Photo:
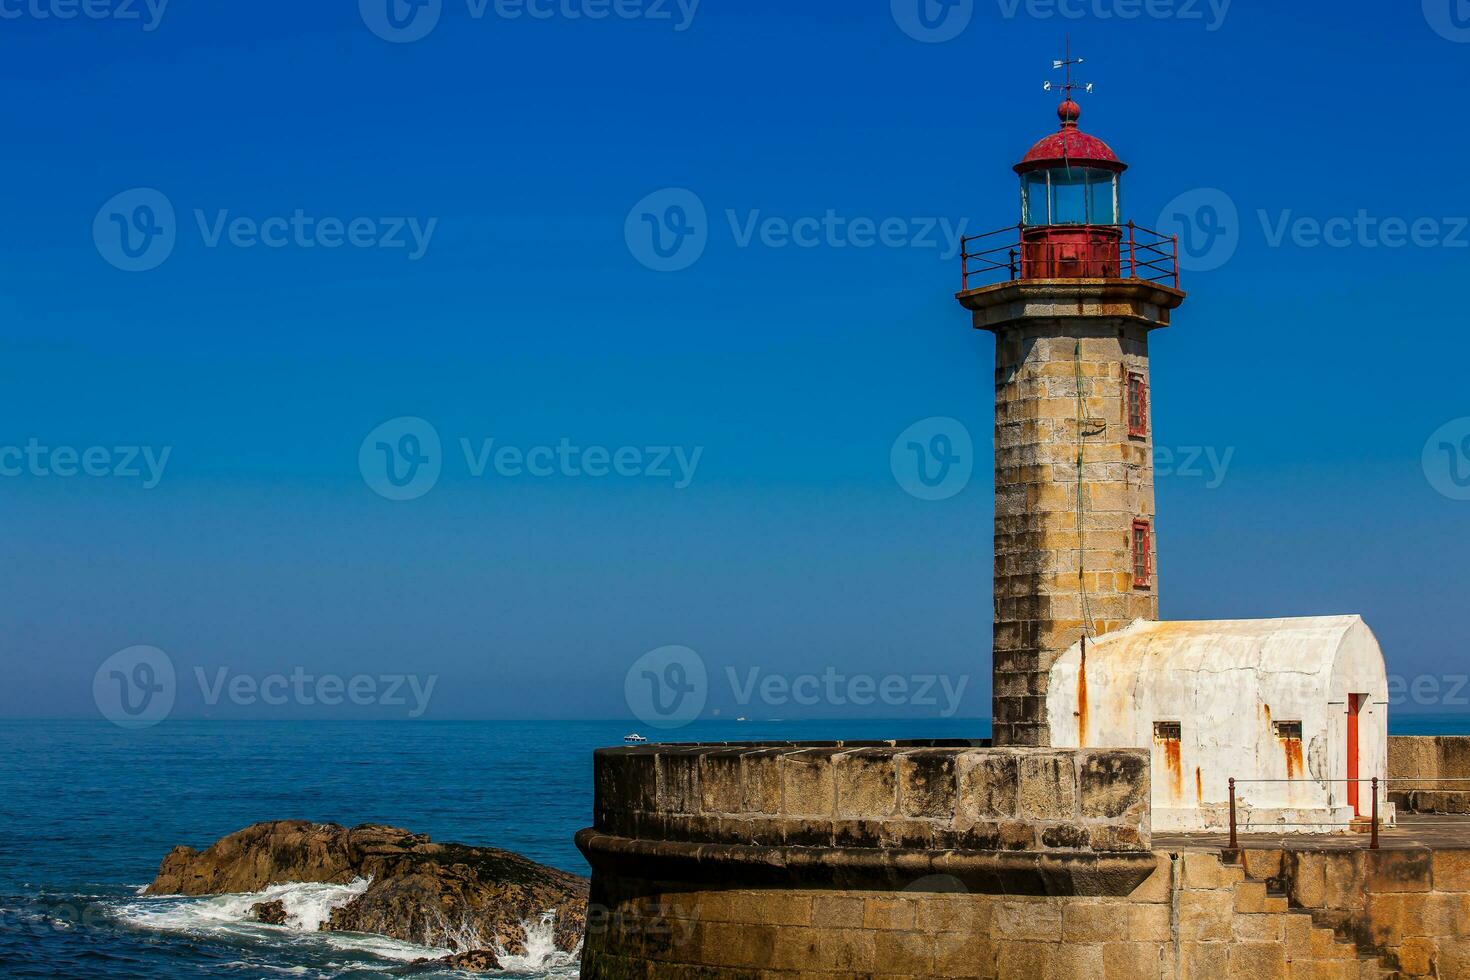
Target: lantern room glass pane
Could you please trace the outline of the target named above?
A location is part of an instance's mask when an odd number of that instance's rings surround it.
[[[1047,195],[1047,174],[1043,171],[1032,171],[1022,176],[1023,195],[1023,210],[1022,223],[1028,225],[1043,225],[1049,223],[1049,215]]]
[[[1051,184],[1053,192],[1052,224],[1084,224],[1088,223],[1087,206],[1087,171],[1081,168],[1051,170]]]
[[[1096,225],[1113,225],[1119,223],[1116,207],[1115,183],[1116,175],[1110,171],[1095,169],[1088,172],[1088,203],[1089,223]]]

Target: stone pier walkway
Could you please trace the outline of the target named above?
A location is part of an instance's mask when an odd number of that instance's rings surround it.
[[[1380,832],[1380,849],[1470,850],[1470,815],[1401,815],[1395,826],[1382,828]],[[1366,850],[1369,845],[1369,833],[1306,834],[1277,832],[1273,833],[1239,833],[1238,840],[1241,848],[1316,851],[1345,851]],[[1228,847],[1229,836],[1225,833],[1186,833],[1176,834],[1154,833],[1151,846],[1157,851],[1220,851]]]

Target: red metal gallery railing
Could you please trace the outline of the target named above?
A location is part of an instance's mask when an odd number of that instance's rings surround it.
[[[1128,278],[1179,287],[1178,239],[1129,222],[1123,225],[1014,225],[962,239],[962,291],[1006,281],[1055,278]]]

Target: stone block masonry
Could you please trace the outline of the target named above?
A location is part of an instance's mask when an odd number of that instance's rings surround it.
[[[601,750],[595,754],[595,832],[611,837],[675,843],[811,848],[1032,852],[1036,854],[1085,852],[1107,854],[1149,850],[1149,758],[1144,750],[1062,750],[994,748],[917,743],[708,746],[655,746]]]
[[[1418,737],[1394,736],[1389,739],[1388,778],[1388,799],[1402,813],[1470,814],[1470,736],[1448,736]]]
[[[1407,847],[1377,850],[1267,848],[1248,848],[1240,853],[1240,867],[1250,882],[1283,895],[1293,909],[1308,914],[1314,926],[1330,930],[1337,941],[1354,943],[1361,957],[1371,959],[1400,977],[1470,978],[1470,849]]]
[[[1388,976],[1377,963],[1265,890],[1210,854],[1148,854],[1149,874],[1123,896],[980,894],[939,878],[919,878],[908,888],[888,891],[675,884],[630,876],[595,875],[581,974],[587,980],[706,978],[867,977],[876,980],[915,980],[923,977],[998,980],[1229,980],[1358,980]]]

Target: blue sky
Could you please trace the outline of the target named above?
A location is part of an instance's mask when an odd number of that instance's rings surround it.
[[[818,674],[968,678],[958,713],[989,714],[992,343],[953,301],[959,269],[937,229],[984,230],[1016,221],[1015,160],[1055,125],[1055,96],[1041,90],[1067,33],[1086,60],[1082,124],[1127,159],[1125,213],[1148,227],[1228,201],[1225,233],[1184,272],[1188,301],[1153,345],[1155,440],[1182,460],[1204,446],[1229,466],[1159,474],[1161,602],[1170,619],[1362,612],[1400,676],[1467,673],[1464,591],[1470,576],[1470,506],[1453,477],[1470,472],[1469,315],[1457,297],[1470,258],[1469,201],[1455,163],[1470,154],[1456,108],[1470,62],[1470,14],[1462,0],[1418,4],[980,0],[950,8],[882,2],[563,0],[524,5],[444,0],[419,40],[396,39],[382,2],[90,4],[84,17],[66,0],[0,0],[1,108],[0,447],[70,447],[52,467],[21,463],[2,478],[8,560],[0,568],[0,716],[97,716],[93,679],[108,656],[141,643],[165,651],[178,674],[178,716],[394,717],[397,707],[207,702],[198,676],[437,676],[426,718],[625,717],[624,676],[644,652],[674,644],[695,650],[710,675],[708,711],[752,714],[934,714],[941,705],[739,705],[730,677]],[[973,476],[961,492],[937,502],[906,494],[890,466],[890,445],[908,425],[934,416],[956,419],[974,438]],[[425,420],[441,443],[434,486],[413,500],[388,500],[358,464],[365,436],[402,416]],[[487,449],[625,448],[625,476],[472,467]],[[635,204],[678,202],[704,248],[684,269],[658,271]],[[129,272],[116,219],[135,235],[167,224],[171,232]],[[805,218],[839,227],[794,245],[779,232]],[[890,224],[889,242],[867,242],[860,219]],[[1417,240],[1394,245],[1388,218],[1417,229]]]

